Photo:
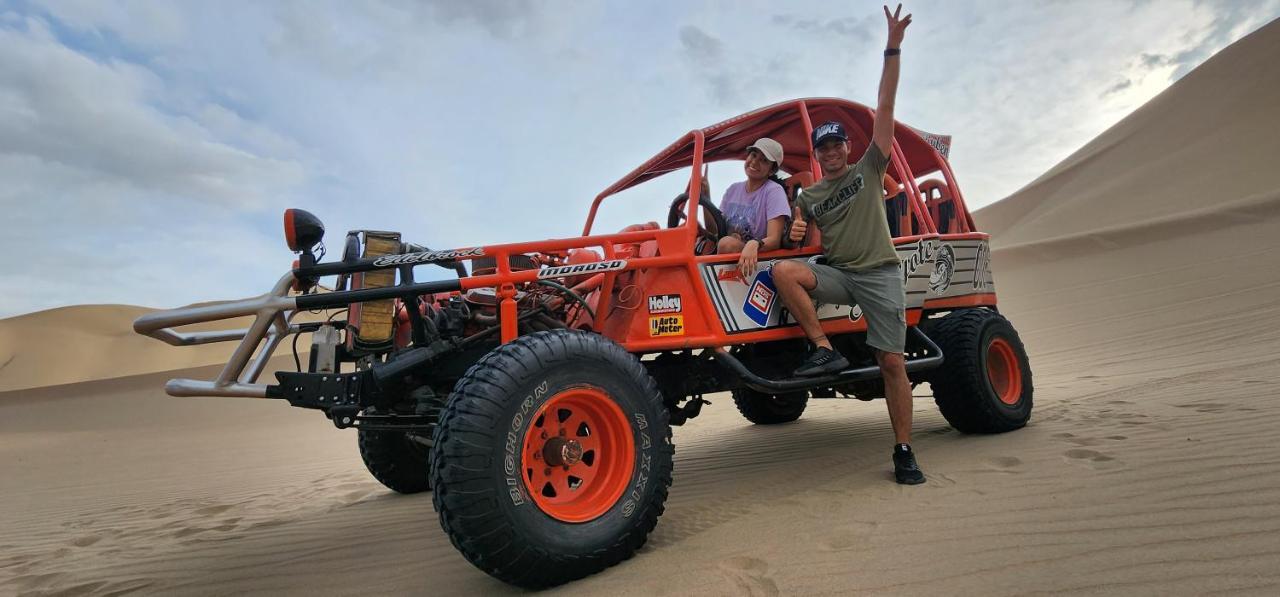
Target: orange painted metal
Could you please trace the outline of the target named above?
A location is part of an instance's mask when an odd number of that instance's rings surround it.
[[[636,464],[635,440],[630,421],[620,406],[599,388],[584,386],[563,391],[551,397],[533,416],[524,434],[520,466],[521,476],[530,497],[543,512],[554,519],[570,523],[584,523],[596,519],[612,508],[623,495],[633,475]]]
[[[929,310],[941,310],[963,308],[968,307],[997,306],[996,294],[992,293],[984,293],[982,294],[977,294],[928,300],[924,303],[924,309]]]
[[[992,388],[1000,401],[1011,406],[1017,404],[1021,397],[1022,387],[1021,370],[1011,344],[1002,337],[995,337],[990,343],[986,352],[986,366],[988,378]]]
[[[709,263],[727,263],[736,260],[736,255],[696,256],[693,251],[700,212],[696,200],[686,202],[686,222],[673,229],[637,229],[611,234],[591,235],[600,204],[611,195],[674,171],[688,169],[688,184],[682,188],[697,198],[704,163],[741,158],[748,146],[761,136],[770,136],[784,145],[783,169],[788,172],[813,171],[815,178],[822,175],[809,143],[814,120],[842,119],[850,131],[851,154],[860,155],[867,145],[875,112],[865,106],[841,99],[821,98],[782,102],[686,134],[595,197],[580,237],[478,247],[484,255],[496,258],[497,272],[460,279],[462,291],[480,287],[498,288],[503,342],[513,340],[518,333],[514,312],[516,287],[550,275],[566,281],[586,273],[603,276],[595,295],[596,315],[592,329],[616,341],[634,353],[715,346],[802,337],[796,326],[727,334],[699,269]],[[957,205],[957,219],[966,232],[974,229],[946,160],[909,126],[897,125],[890,160],[909,197],[909,210],[917,228],[894,240],[898,244],[923,240],[988,240],[983,233],[939,235],[916,179],[940,172]],[[594,249],[603,256],[604,269],[560,275],[543,270],[510,271],[509,258],[515,254],[560,253],[572,249]],[[647,296],[680,295],[684,306],[679,321],[651,322],[643,304]],[[923,310],[996,304],[994,292],[926,301]],[[761,261],[791,257],[807,257],[821,252],[815,235],[805,247],[761,253]],[[833,333],[866,328],[863,322],[829,321],[822,325]],[[922,309],[909,309],[908,319],[918,322]]]

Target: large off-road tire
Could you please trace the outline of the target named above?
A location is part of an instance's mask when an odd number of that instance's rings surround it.
[[[673,450],[668,414],[656,384],[638,360],[615,343],[595,334],[555,329],[524,336],[493,350],[470,368],[456,386],[434,435],[432,478],[435,491],[433,498],[443,529],[466,559],[489,575],[526,589],[552,586],[595,573],[630,557],[646,540],[662,512],[671,480]]]
[[[785,423],[797,420],[802,414],[806,407],[809,396],[807,392],[798,392],[776,395],[765,394],[748,388],[741,388],[732,391],[733,398],[739,412],[750,422],[763,425]]]
[[[929,376],[935,400],[946,420],[957,430],[968,433],[1000,433],[1023,427],[1029,419],[1033,405],[1032,373],[1024,347],[1015,329],[1004,317],[992,310],[978,308],[951,312],[930,328],[930,336],[942,350],[945,362]]]
[[[399,493],[410,494],[431,490],[430,475],[431,448],[420,441],[410,437],[405,432],[391,431],[368,431],[363,429],[358,431],[358,444],[361,457],[372,476],[388,488]]]

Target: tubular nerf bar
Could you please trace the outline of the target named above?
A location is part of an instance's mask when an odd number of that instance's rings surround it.
[[[256,297],[217,304],[160,311],[142,316],[133,323],[135,332],[158,339],[175,346],[187,346],[239,340],[239,344],[218,376],[213,380],[172,379],[165,384],[166,394],[178,397],[202,396],[266,398],[268,385],[256,383],[279,343],[289,335],[303,331],[303,325],[291,323],[299,309],[313,309],[345,306],[350,303],[459,289],[459,280],[438,281],[379,288],[288,297],[288,293],[294,282],[294,273],[284,275],[269,293]],[[256,316],[250,328],[195,332],[181,332],[173,329],[180,326],[223,320],[250,315]]]
[[[239,344],[215,380],[171,379],[165,385],[166,394],[178,397],[201,396],[266,398],[268,385],[256,383],[276,347],[286,335],[300,331],[291,321],[297,310],[296,299],[286,296],[295,280],[291,271],[282,277],[269,293],[256,297],[212,305],[188,307],[151,313],[138,318],[134,323],[135,332],[155,338],[177,347],[240,340]],[[255,321],[249,328],[196,332],[179,332],[174,327],[222,320],[254,314]],[[264,338],[267,344],[259,350]]]

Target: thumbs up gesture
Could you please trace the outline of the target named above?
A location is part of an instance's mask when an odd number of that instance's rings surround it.
[[[804,239],[807,232],[807,224],[804,220],[801,211],[797,208],[794,216],[789,235],[790,240],[797,243],[802,241]]]

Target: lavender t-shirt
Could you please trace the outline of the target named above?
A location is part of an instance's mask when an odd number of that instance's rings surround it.
[[[720,207],[729,228],[727,234],[738,233],[744,242],[753,239],[763,241],[767,233],[767,222],[773,218],[791,215],[785,192],[781,185],[768,179],[763,185],[754,192],[747,192],[747,182],[734,183],[726,189]]]

